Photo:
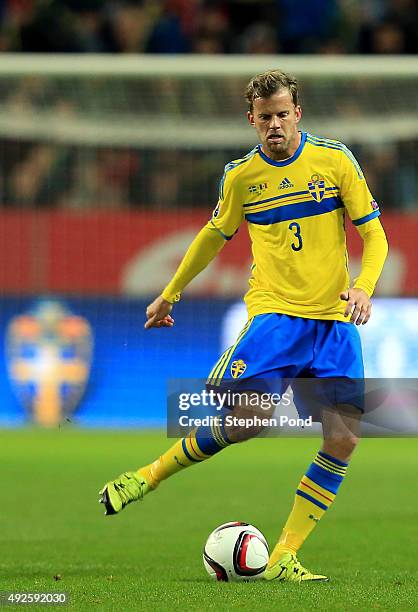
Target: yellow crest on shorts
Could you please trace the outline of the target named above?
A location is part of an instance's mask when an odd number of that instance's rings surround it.
[[[244,361],[242,359],[233,361],[230,368],[231,374],[233,378],[237,378],[241,376],[246,370],[247,366]]]

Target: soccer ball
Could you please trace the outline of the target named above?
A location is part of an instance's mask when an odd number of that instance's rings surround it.
[[[208,574],[217,581],[250,581],[261,578],[267,564],[269,556],[268,544],[262,533],[254,526],[244,522],[235,521],[223,524],[218,527],[209,535],[203,551],[203,561]]]

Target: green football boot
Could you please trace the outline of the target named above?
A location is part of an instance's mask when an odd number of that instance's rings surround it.
[[[326,581],[330,580],[326,576],[313,574],[301,565],[296,556],[290,553],[286,553],[271,567],[267,567],[264,573],[264,579],[269,581],[274,580],[289,582],[320,581]]]
[[[105,507],[105,515],[113,515],[118,513],[126,506],[133,501],[142,500],[145,495],[153,489],[142,475],[137,472],[129,471],[124,473],[114,480],[108,482],[100,492],[99,503],[103,503]]]

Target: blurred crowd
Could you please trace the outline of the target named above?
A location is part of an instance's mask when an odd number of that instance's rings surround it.
[[[34,208],[57,208],[71,210],[112,210],[116,209],[161,210],[197,207],[205,207],[210,211],[216,204],[220,177],[227,161],[241,157],[245,151],[229,149],[193,151],[179,150],[162,151],[142,149],[105,147],[99,148],[4,141],[0,140],[0,202],[3,207],[17,209]],[[418,212],[418,178],[417,173],[418,143],[411,142],[351,147],[362,166],[372,193],[383,209],[404,212]]]
[[[262,54],[414,54],[418,52],[418,4],[416,0],[54,0],[0,0],[0,52],[69,53],[146,53],[167,54],[190,53],[214,54],[237,53]],[[244,150],[169,150],[129,146],[81,146],[55,143],[39,138],[33,142],[24,136],[12,140],[5,129],[0,140],[0,206],[22,208],[39,207],[76,209],[95,208],[165,208],[185,206],[214,206],[217,196],[217,185],[225,162],[243,156]],[[49,80],[30,77],[0,85],[0,105],[19,125],[32,114],[32,123],[39,115],[48,126],[51,117],[106,117],[109,110],[117,109],[116,116],[149,116],[154,112],[174,117],[187,113],[217,117],[220,102],[231,115],[242,111],[242,101],[230,79],[226,84],[231,90],[230,109],[225,102],[225,90],[217,84],[196,82],[193,87],[167,79],[135,82],[110,89],[106,83],[91,79],[82,86],[61,79]],[[413,140],[382,145],[353,147],[363,167],[372,191],[385,208],[409,211],[418,211],[418,143]],[[330,91],[324,90],[320,97],[309,91],[306,99],[318,106],[314,112],[354,118],[362,113],[387,115],[393,109],[392,100],[404,95],[395,82],[389,96],[378,96],[374,90],[361,86],[349,96],[337,91],[341,84],[335,83]],[[351,108],[335,102],[346,98]]]
[[[418,52],[418,3],[414,0],[158,0],[0,0],[0,52],[17,52],[168,53],[248,53],[252,54],[287,53],[322,53],[413,54]]]

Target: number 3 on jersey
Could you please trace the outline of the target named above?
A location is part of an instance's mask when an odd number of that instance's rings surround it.
[[[301,228],[300,227],[299,223],[295,222],[291,222],[289,226],[289,229],[294,232],[294,236],[297,240],[296,244],[294,241],[291,245],[291,248],[295,251],[299,251],[301,250],[303,246],[302,237],[300,233]]]

